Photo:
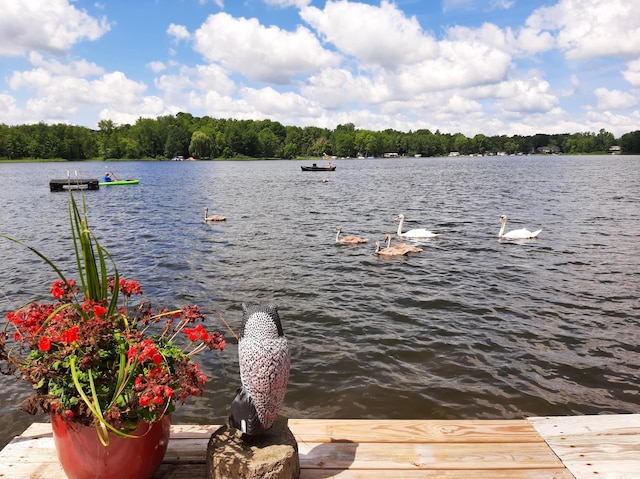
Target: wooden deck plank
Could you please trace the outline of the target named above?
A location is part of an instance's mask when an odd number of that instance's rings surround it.
[[[301,468],[310,469],[314,468],[333,469],[358,469],[417,470],[421,469],[436,470],[459,470],[478,469],[497,470],[563,468],[562,463],[546,444],[517,443],[506,445],[502,443],[456,444],[417,444],[401,443],[382,449],[379,444],[365,443],[298,443]]]
[[[536,429],[576,478],[581,479],[597,477],[609,479],[640,479],[640,414],[621,414],[572,417],[542,417],[529,419]]]
[[[402,478],[481,479],[574,479],[539,434],[526,420],[510,421],[368,420],[314,420],[290,419],[289,424],[298,442],[301,467],[301,479],[398,479]],[[57,479],[65,477],[57,460],[50,425],[46,423],[34,423],[0,452],[0,479],[37,478]],[[164,462],[153,479],[189,479],[206,476],[206,449],[209,438],[219,425],[173,425],[171,437]]]
[[[377,471],[363,470],[329,471],[320,469],[302,470],[300,479],[546,479],[574,479],[569,471],[556,469],[546,470],[507,470],[501,471],[479,470],[455,470],[445,471],[421,470],[417,471],[403,470],[396,471],[390,470],[381,470]]]
[[[543,440],[532,425],[526,420],[431,420],[424,421],[408,420],[397,420],[303,419],[289,419],[289,428],[299,440],[313,442],[337,442],[343,440],[358,442],[392,443],[405,442],[415,443],[454,442],[467,442],[471,443],[486,442],[519,442],[542,442]]]

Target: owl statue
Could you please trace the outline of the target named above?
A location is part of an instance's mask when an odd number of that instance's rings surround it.
[[[261,306],[243,304],[243,326],[238,345],[238,350],[241,384],[231,405],[231,411],[229,419],[230,425],[249,436],[259,436],[270,428],[280,411],[284,401],[290,368],[290,354],[289,347],[282,328],[276,305]]]

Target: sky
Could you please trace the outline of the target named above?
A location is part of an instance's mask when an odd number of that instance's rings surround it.
[[[181,0],[0,0],[0,123],[12,125],[42,122],[71,124],[97,128],[101,120],[112,120],[116,125],[133,124],[139,119],[186,112],[196,116],[277,121],[285,125],[333,128],[351,122],[357,129],[413,131],[420,129],[467,135],[522,135],[608,131],[617,136],[640,129],[640,8],[629,0]]]

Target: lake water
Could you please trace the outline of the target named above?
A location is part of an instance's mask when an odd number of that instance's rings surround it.
[[[139,186],[111,187],[85,192],[93,231],[116,259],[121,275],[140,280],[146,297],[158,306],[179,307],[189,303],[219,310],[235,329],[241,324],[241,302],[277,303],[292,350],[292,368],[284,415],[309,418],[517,418],[528,416],[640,412],[638,380],[640,356],[640,157],[532,157],[436,158],[337,160],[335,173],[301,172],[299,161],[156,162],[0,164],[0,231],[35,245],[68,272],[73,266],[67,214],[68,194],[49,192],[48,180],[77,173],[82,177],[102,177],[106,164],[119,178],[139,177]],[[210,424],[224,422],[239,379],[236,344],[229,333],[219,324],[230,343],[223,353],[203,359],[202,369],[210,376],[206,395],[180,407],[173,422]],[[0,242],[0,310],[2,314],[45,292],[55,276],[31,253],[7,241]],[[375,241],[396,230],[396,214],[405,214],[405,229],[423,227],[442,234],[441,239],[421,242],[423,252],[407,257],[384,258],[374,255]],[[37,419],[17,410],[29,389],[19,381],[0,376],[0,446]],[[544,229],[537,241],[502,243],[497,238],[502,213],[510,218],[507,228]],[[346,233],[367,237],[370,243],[360,246],[334,246],[337,225]],[[204,224],[203,207],[228,217],[225,223]]]

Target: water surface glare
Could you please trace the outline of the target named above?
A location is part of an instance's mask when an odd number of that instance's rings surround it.
[[[108,163],[117,176],[140,178],[139,186],[101,188],[86,193],[92,229],[117,261],[121,275],[140,280],[146,297],[158,306],[177,307],[193,303],[220,311],[236,329],[241,321],[241,302],[277,302],[292,349],[293,364],[284,413],[290,417],[373,418],[518,418],[526,416],[640,412],[638,385],[640,362],[640,157],[560,157],[416,158],[393,160],[337,160],[335,173],[300,172],[301,161],[155,162]],[[102,177],[106,163],[0,164],[0,230],[39,248],[68,273],[73,267],[67,212],[68,194],[49,192],[48,181],[78,171],[81,177]],[[231,339],[225,352],[203,361],[202,368],[211,378],[205,395],[178,409],[173,422],[210,424],[224,421],[239,379],[236,344]],[[45,292],[55,277],[33,254],[7,241],[0,242],[0,313],[4,313]],[[385,258],[374,255],[375,241],[396,230],[395,215],[405,214],[405,229],[423,227],[442,234],[439,240],[416,242],[424,251],[409,257]],[[17,410],[20,400],[28,395],[28,386],[2,375],[0,393],[0,447],[36,419]],[[544,229],[538,240],[505,244],[497,241],[500,214],[509,216],[508,228]],[[367,237],[370,243],[360,246],[334,246],[337,225],[346,233]],[[204,224],[203,207],[228,217],[225,223]]]

